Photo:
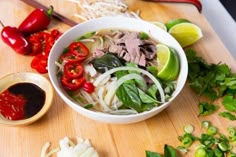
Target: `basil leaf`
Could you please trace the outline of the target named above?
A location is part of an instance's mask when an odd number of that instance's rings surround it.
[[[148,88],[147,92],[152,98],[156,99],[157,90],[159,89],[157,87],[154,83],[152,86]]]
[[[161,155],[155,152],[147,151],[146,152],[146,157],[163,157]]]
[[[107,53],[102,56],[98,58],[96,58],[90,62],[92,63],[94,68],[101,73],[103,73],[108,70],[113,69],[113,68],[123,66],[123,65],[120,60],[119,58],[112,54],[108,53]]]
[[[126,82],[122,84],[116,91],[116,95],[121,102],[122,100],[122,102],[126,107],[135,109],[137,112],[141,112],[142,110],[142,103],[139,96],[138,90],[135,84],[135,83],[130,82],[126,83]]]
[[[176,151],[172,146],[165,144],[164,149],[164,157],[177,157],[177,155]]]
[[[152,104],[156,104],[159,102],[157,100],[148,95],[140,89],[138,87],[139,96],[142,102],[143,103]]]

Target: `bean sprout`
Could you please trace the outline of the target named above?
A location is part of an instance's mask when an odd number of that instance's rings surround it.
[[[77,4],[78,8],[79,8],[79,12],[74,14],[75,17],[77,17],[82,20],[85,21],[101,17],[106,16],[123,16],[137,18],[141,19],[140,18],[139,13],[140,15],[140,11],[135,12],[131,11],[129,11],[128,5],[123,1],[125,0],[67,0],[69,1]]]

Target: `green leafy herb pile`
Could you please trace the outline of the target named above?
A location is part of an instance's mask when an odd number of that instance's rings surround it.
[[[226,111],[219,113],[220,116],[227,118],[231,120],[236,120],[236,101],[235,97],[236,93],[236,73],[232,73],[230,68],[225,64],[217,63],[219,64],[209,64],[204,61],[203,58],[196,56],[196,52],[191,49],[186,50],[186,54],[188,61],[189,70],[188,77],[190,87],[198,94],[205,97],[209,98],[211,102],[199,102],[199,109],[200,111],[199,116],[211,114],[217,110],[218,110],[219,106],[214,105],[212,102],[217,99],[223,97],[222,103],[226,110]]]
[[[175,148],[172,147],[172,146],[165,144],[164,147],[164,156],[163,157],[177,157],[177,153],[175,149]],[[161,154],[154,152],[150,151],[146,151],[146,157],[161,157],[163,156]]]
[[[221,133],[219,133],[218,129],[214,126],[208,121],[202,121],[202,127],[205,131],[206,132],[202,133],[200,137],[193,135],[193,128],[191,133],[185,130],[185,132],[183,136],[179,136],[178,138],[181,143],[181,145],[177,148],[181,151],[186,153],[191,146],[192,146],[193,142],[198,141],[200,144],[195,148],[194,157],[236,157],[236,146],[234,145],[236,141],[236,128],[232,127],[231,126],[227,128],[228,133],[227,137]],[[189,128],[192,125],[188,125]]]

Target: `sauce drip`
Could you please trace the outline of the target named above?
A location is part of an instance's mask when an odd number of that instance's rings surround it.
[[[45,96],[45,92],[41,88],[36,85],[32,83],[18,83],[11,86],[0,94],[0,111],[2,115],[6,118],[10,120],[19,120],[31,117],[39,112],[43,106],[46,97]]]

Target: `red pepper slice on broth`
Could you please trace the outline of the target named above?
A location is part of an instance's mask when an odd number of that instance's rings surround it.
[[[63,74],[61,78],[61,82],[64,88],[70,91],[74,91],[79,89],[83,84],[85,81],[86,81],[84,77],[74,78],[69,78],[67,75]]]
[[[79,42],[74,42],[70,44],[69,47],[69,52],[72,52],[76,54],[80,57],[87,57],[89,54],[89,50],[83,43]]]
[[[66,75],[70,78],[77,78],[83,75],[84,69],[82,65],[83,64],[77,63],[79,62],[73,63],[74,62],[70,62],[66,63],[64,67],[64,71],[65,75]]]
[[[61,56],[61,60],[68,62],[79,62],[83,61],[86,57],[84,57],[78,56],[78,54],[74,52],[70,52],[66,53]]]

